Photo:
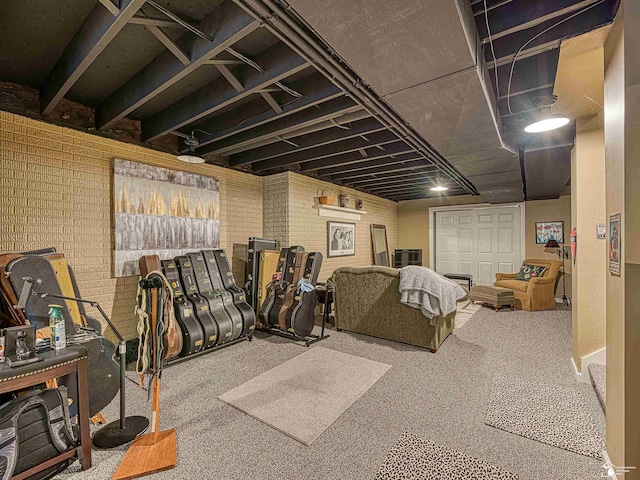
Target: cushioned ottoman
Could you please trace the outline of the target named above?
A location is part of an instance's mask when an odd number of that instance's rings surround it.
[[[492,305],[497,312],[502,306],[509,306],[513,310],[515,306],[515,300],[514,291],[509,289],[488,285],[476,285],[471,288],[470,295],[470,300],[476,302],[476,301],[486,303]]]

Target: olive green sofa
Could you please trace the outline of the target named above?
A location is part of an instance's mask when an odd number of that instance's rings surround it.
[[[334,291],[335,329],[358,333],[423,347],[435,352],[455,327],[455,312],[445,317],[426,318],[419,310],[400,303],[399,282],[399,269],[377,266],[367,267],[341,267],[334,272],[328,283]]]

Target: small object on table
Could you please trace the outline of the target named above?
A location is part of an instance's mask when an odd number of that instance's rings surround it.
[[[473,275],[469,274],[451,273],[445,273],[443,276],[446,278],[454,280],[460,280],[468,282],[468,287],[470,291],[472,287],[472,283]]]
[[[25,325],[23,326],[9,327],[5,329],[5,346],[6,364],[12,367],[17,367],[41,361],[41,359],[35,352],[35,326],[31,325]]]
[[[512,290],[491,285],[475,285],[470,290],[470,300],[474,302],[478,301],[493,306],[496,311],[499,311],[501,307],[508,306],[511,310],[515,310],[515,298],[514,293]]]

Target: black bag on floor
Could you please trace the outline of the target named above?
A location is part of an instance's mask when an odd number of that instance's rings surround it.
[[[55,389],[35,390],[19,397],[0,407],[0,437],[3,441],[0,445],[0,476],[2,480],[8,480],[13,476],[30,469],[74,447],[77,443],[77,435],[70,422],[67,397],[65,386]],[[76,458],[70,458],[30,477],[34,479],[44,479],[49,478],[68,466]]]

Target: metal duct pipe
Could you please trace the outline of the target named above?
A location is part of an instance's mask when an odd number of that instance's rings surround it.
[[[302,135],[315,132],[336,126],[336,124],[341,125],[371,117],[371,114],[365,110],[355,112],[336,117],[331,120],[324,120],[318,123],[294,130],[271,138],[259,140],[255,142],[243,144],[239,146],[234,145],[215,152],[215,153],[228,156],[248,150],[281,141],[283,139],[288,139]]]
[[[281,7],[271,0],[235,0],[233,1],[253,16],[266,22],[267,27],[279,38],[293,49],[314,62],[326,72],[331,80],[360,100],[365,108],[371,111],[374,116],[378,116],[404,140],[419,151],[423,152],[442,171],[446,173],[469,193],[477,194],[475,187],[451,165],[445,160],[425,141],[410,128],[404,122],[397,114],[384,104],[365,86],[357,78],[347,71],[327,52],[316,43]],[[288,38],[294,39],[295,43],[290,42]]]

